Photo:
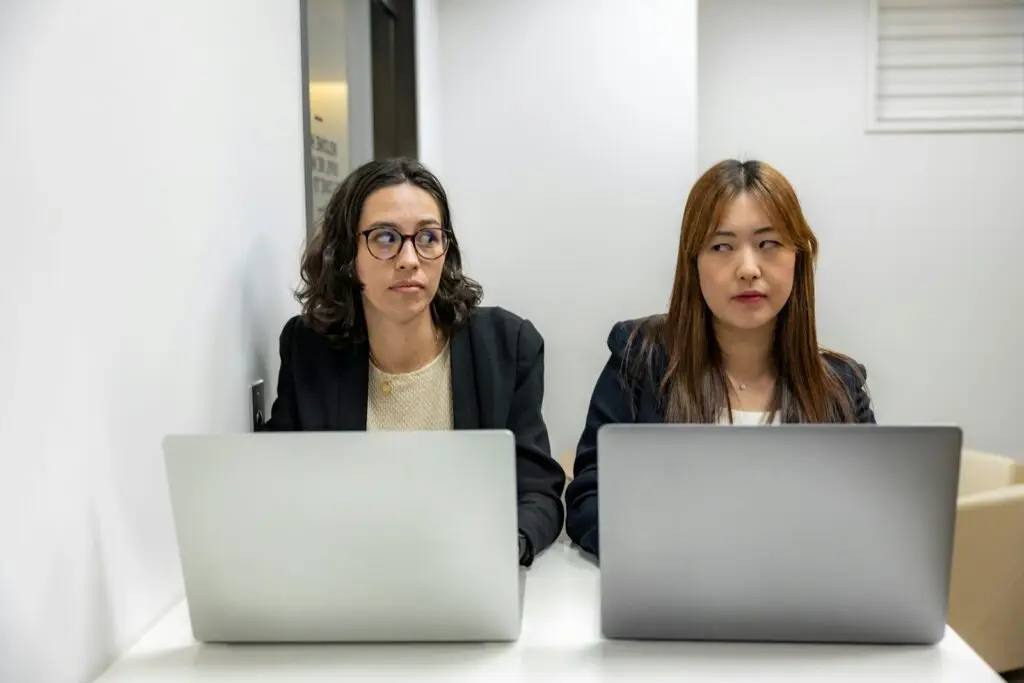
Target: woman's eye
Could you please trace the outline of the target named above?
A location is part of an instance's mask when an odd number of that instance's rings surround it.
[[[394,232],[388,231],[380,231],[375,237],[374,241],[383,246],[391,245],[398,241],[398,237]]]
[[[435,230],[422,230],[417,235],[417,240],[420,244],[429,245],[439,241],[439,236]]]
[[[715,252],[726,252],[731,250],[731,245],[725,243],[716,244],[711,246],[711,250]]]
[[[761,249],[773,249],[781,247],[782,245],[781,243],[775,240],[766,240],[761,242]]]

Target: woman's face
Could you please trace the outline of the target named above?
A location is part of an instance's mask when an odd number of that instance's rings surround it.
[[[442,217],[437,203],[429,193],[414,185],[406,183],[379,189],[371,194],[364,204],[358,227],[358,246],[355,264],[357,276],[362,284],[364,309],[369,318],[382,317],[396,323],[406,323],[429,311],[429,306],[437,292],[446,256],[448,236],[442,231]]]
[[[759,202],[748,193],[742,193],[728,206],[721,222],[698,256],[697,265],[702,295],[718,324],[741,330],[753,330],[772,324],[792,293],[796,258],[795,249],[784,244],[782,237]]]

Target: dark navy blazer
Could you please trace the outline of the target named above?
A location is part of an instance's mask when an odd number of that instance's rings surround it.
[[[626,321],[615,324],[607,341],[611,354],[597,381],[590,404],[584,429],[577,447],[574,468],[574,477],[565,490],[566,510],[566,531],[571,540],[588,552],[598,555],[598,503],[597,432],[601,425],[623,423],[662,423],[665,419],[665,408],[658,399],[659,393],[655,378],[664,371],[665,357],[655,359],[654,371],[631,389],[622,380],[623,367],[632,367],[635,358],[626,359],[624,355],[628,339],[637,325],[638,321]],[[848,391],[854,407],[857,423],[875,423],[871,401],[864,384],[866,371],[863,365],[858,364],[854,367],[837,357],[825,354],[826,359],[842,380]]]

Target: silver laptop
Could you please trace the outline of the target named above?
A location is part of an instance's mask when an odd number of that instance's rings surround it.
[[[515,449],[512,433],[503,431],[276,433],[166,437],[164,444],[166,469],[194,638],[208,642],[365,642],[508,641],[517,639],[521,628],[521,582],[518,557]]]
[[[694,425],[608,425],[598,432],[602,631],[607,638],[752,641],[932,644],[942,639],[946,620],[962,434],[960,428],[851,425],[788,425],[769,427]]]

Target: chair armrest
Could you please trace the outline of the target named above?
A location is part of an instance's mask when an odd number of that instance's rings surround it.
[[[1018,505],[1024,502],[1024,483],[1021,483],[981,492],[961,497],[957,501],[958,515],[975,510],[979,510],[1006,505]]]
[[[958,502],[955,541],[950,588],[949,623],[994,669],[1001,671],[1024,666],[1024,619],[1019,618],[1024,612],[1024,540],[1024,483],[983,492],[961,498]]]
[[[1005,456],[965,449],[962,453],[961,466],[958,489],[961,496],[969,496],[984,491],[992,490],[1010,486],[1015,483],[1016,465],[1015,461]]]
[[[573,469],[575,457],[575,450],[567,450],[560,454],[557,459],[566,475],[566,481],[567,483],[573,479]]]

